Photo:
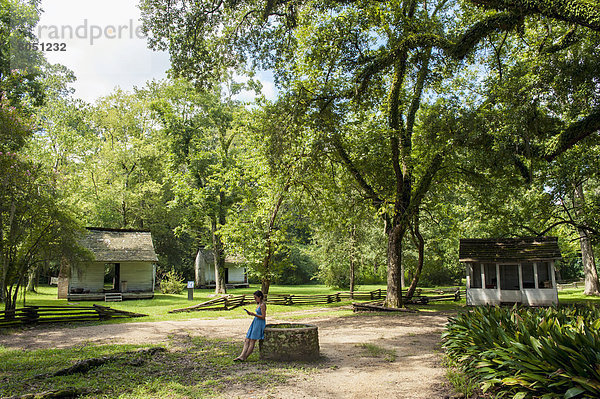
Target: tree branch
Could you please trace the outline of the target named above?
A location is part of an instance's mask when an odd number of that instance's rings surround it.
[[[547,47],[541,47],[541,52],[548,54],[555,53],[563,50],[578,42],[579,38],[577,34],[577,27],[573,27],[557,42],[552,44]]]
[[[440,49],[450,57],[457,60],[461,60],[469,54],[481,40],[491,33],[497,31],[507,31],[512,29],[521,24],[523,20],[522,16],[511,13],[498,13],[478,22],[471,27],[455,42],[438,35],[426,33],[427,34],[420,34],[408,35],[400,42],[396,48],[389,50],[382,50],[377,54],[364,61],[369,63],[358,76],[357,82],[356,95],[359,95],[364,92],[371,78],[376,74],[390,67],[404,54],[410,50],[418,48],[433,47]]]
[[[555,137],[555,142],[546,149],[546,154],[542,157],[548,161],[552,161],[561,154],[571,148],[580,141],[594,133],[600,131],[600,108],[598,108],[584,118],[578,121],[573,123],[567,127]]]
[[[411,205],[409,211],[409,215],[417,211],[422,201],[429,189],[435,175],[440,169],[442,165],[443,159],[443,153],[437,153],[433,158],[431,162],[427,168],[425,174],[421,179],[418,186],[414,192],[412,196]]]
[[[400,165],[400,151],[401,139],[404,134],[400,121],[400,103],[399,98],[406,69],[406,61],[407,53],[403,55],[395,69],[392,86],[390,89],[389,100],[389,120],[390,136],[389,140],[392,166],[394,171],[396,183],[395,196],[396,194],[396,207],[400,206],[400,199],[402,194],[405,181]],[[402,146],[410,146],[410,142],[403,141]]]
[[[471,0],[472,3],[499,10],[509,10],[520,13],[527,14],[537,14],[586,27],[596,31],[600,32],[600,7],[597,2],[582,0]]]
[[[345,150],[337,134],[334,134],[331,142],[345,166],[363,190],[372,201],[374,206],[379,209],[383,203],[383,200],[379,197],[371,186],[365,180],[360,172],[356,167]]]

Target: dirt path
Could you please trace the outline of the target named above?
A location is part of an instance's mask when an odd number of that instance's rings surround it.
[[[441,364],[440,336],[449,315],[438,313],[427,313],[388,315],[365,314],[358,317],[344,317],[320,316],[317,311],[311,319],[302,319],[303,323],[318,325],[321,354],[327,359],[326,368],[295,378],[266,392],[253,393],[233,391],[225,391],[225,397],[284,398],[382,398],[427,399],[444,398],[450,393]],[[25,349],[70,347],[88,342],[96,344],[121,343],[157,343],[166,341],[170,335],[187,334],[218,338],[242,338],[249,324],[248,319],[219,319],[194,319],[183,321],[149,322],[86,326],[74,328],[46,328],[27,330],[12,335],[0,335],[0,345],[10,348],[20,348]],[[391,362],[383,357],[368,357],[362,348],[362,344],[372,344],[396,354],[396,359]],[[291,313],[279,314],[269,319],[270,323],[283,322]]]

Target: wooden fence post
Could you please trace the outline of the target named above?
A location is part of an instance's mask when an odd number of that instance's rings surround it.
[[[33,306],[27,306],[22,309],[23,313],[25,317],[24,323],[31,324],[35,323],[38,321],[39,317],[38,310],[37,312],[37,307]]]
[[[460,301],[461,297],[460,289],[457,289],[455,293],[454,300],[455,301]]]

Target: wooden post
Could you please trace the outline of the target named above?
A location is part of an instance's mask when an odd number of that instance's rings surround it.
[[[188,296],[188,300],[191,301],[193,300],[194,286],[194,281],[189,281],[187,282]]]
[[[23,311],[25,319],[24,322],[28,324],[32,324],[37,322],[39,319],[39,315],[37,309],[37,307],[33,306],[26,306],[28,307],[24,307],[22,311]]]

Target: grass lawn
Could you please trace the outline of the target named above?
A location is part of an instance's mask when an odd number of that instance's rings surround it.
[[[155,293],[154,299],[138,300],[131,300],[120,302],[86,301],[72,302],[57,299],[57,286],[40,285],[36,293],[27,293],[25,304],[31,306],[57,305],[62,306],[70,305],[89,306],[97,304],[117,309],[149,315],[143,318],[124,318],[107,321],[102,323],[116,323],[144,321],[183,320],[193,318],[214,318],[218,317],[233,318],[244,318],[248,317],[239,308],[228,311],[200,311],[176,313],[167,313],[171,310],[188,307],[214,298],[214,289],[195,289],[193,302],[187,300],[187,290],[178,295]],[[287,319],[300,319],[313,316],[312,313],[303,314],[299,311],[317,308],[329,308],[331,311],[326,311],[321,315],[332,315],[347,316],[352,315],[351,300],[328,304],[308,305],[297,306],[269,305],[268,311],[269,317],[276,317],[284,312]],[[323,285],[279,286],[274,284],[270,289],[271,294],[294,294],[299,295],[322,294],[333,294],[340,291]],[[449,301],[432,303],[428,305],[417,305],[411,306],[423,311],[457,310],[464,306],[464,299],[458,302]],[[229,289],[227,293],[235,295],[246,294],[252,301],[252,293],[261,287],[258,285],[251,285],[250,288],[236,289]],[[385,289],[385,285],[361,285],[359,291],[372,291],[378,289]],[[23,298],[21,296],[16,307],[23,307]],[[252,308],[254,304],[250,303],[245,308]],[[287,314],[294,311],[293,315]]]
[[[25,303],[30,306],[58,305],[63,306],[69,305],[89,306],[97,304],[117,309],[149,315],[142,319],[119,319],[110,322],[178,320],[193,318],[213,318],[217,317],[236,318],[248,317],[238,309],[227,311],[196,311],[170,314],[168,311],[175,309],[188,307],[214,298],[214,289],[195,289],[193,302],[187,299],[187,290],[179,295],[156,293],[153,299],[137,300],[131,300],[120,302],[89,301],[69,302],[65,299],[57,300],[57,287],[44,285],[38,287],[37,293],[27,293]],[[301,285],[297,286],[271,286],[270,293],[276,294],[296,294],[300,295],[319,294],[332,294],[340,291],[321,285]],[[351,304],[351,300],[328,304],[295,306],[269,305],[269,312],[271,316],[280,313],[315,308],[332,308],[332,311],[339,311],[345,313],[352,311],[341,307]],[[261,288],[259,285],[251,285],[250,288],[236,289],[229,289],[228,294],[236,295],[245,294],[252,301],[252,293]],[[361,291],[369,291],[385,287],[385,286],[361,286]],[[17,308],[23,306],[22,296],[17,304]],[[251,303],[244,307],[252,308],[254,304]]]
[[[57,287],[45,285],[39,287],[37,293],[27,293],[25,304],[30,305],[72,305],[89,306],[96,304],[132,312],[145,314],[149,317],[132,319],[117,319],[109,322],[153,321],[170,320],[183,320],[191,318],[213,318],[217,317],[234,318],[243,318],[248,317],[238,309],[227,311],[198,311],[169,314],[170,310],[187,307],[214,298],[214,289],[195,289],[193,302],[187,300],[187,290],[178,295],[156,293],[153,299],[139,300],[132,300],[120,302],[87,301],[73,302],[57,299]],[[342,316],[352,314],[352,310],[349,306],[353,301],[348,300],[340,302],[325,304],[295,306],[269,305],[269,315],[272,317],[282,313],[296,312],[294,315],[286,316],[296,319],[311,317],[310,312],[305,316],[299,311],[317,308],[329,308],[331,312],[324,312]],[[299,295],[322,294],[333,294],[340,290],[321,285],[279,286],[274,284],[269,291],[273,294],[295,294]],[[560,304],[581,303],[600,303],[600,297],[587,297],[583,295],[583,288],[567,289],[559,291],[559,300]],[[449,301],[437,302],[426,305],[411,305],[411,307],[423,311],[455,311],[465,306],[464,298],[459,302]],[[258,285],[251,285],[250,288],[236,289],[230,289],[227,293],[235,295],[246,294],[252,301],[252,293],[261,287]],[[383,285],[362,285],[359,291],[369,291],[387,288]],[[16,306],[23,306],[22,296]],[[247,307],[254,307],[251,302]]]
[[[559,303],[564,304],[581,303],[596,304],[600,304],[600,297],[587,296],[583,295],[584,288],[571,288],[558,291],[559,299]]]
[[[163,351],[154,354],[137,352],[143,346],[127,345],[92,345],[78,346],[66,349],[24,350],[11,350],[0,347],[0,397],[48,392],[69,389],[78,391],[79,397],[97,398],[202,398],[218,396],[225,389],[240,390],[241,395],[257,391],[263,392],[295,375],[310,373],[320,367],[323,363],[279,363],[259,361],[257,351],[245,363],[235,363],[231,360],[240,352],[239,342],[193,337],[179,337],[169,339]],[[55,376],[56,371],[71,367],[75,362],[105,357],[112,359],[86,372]]]

